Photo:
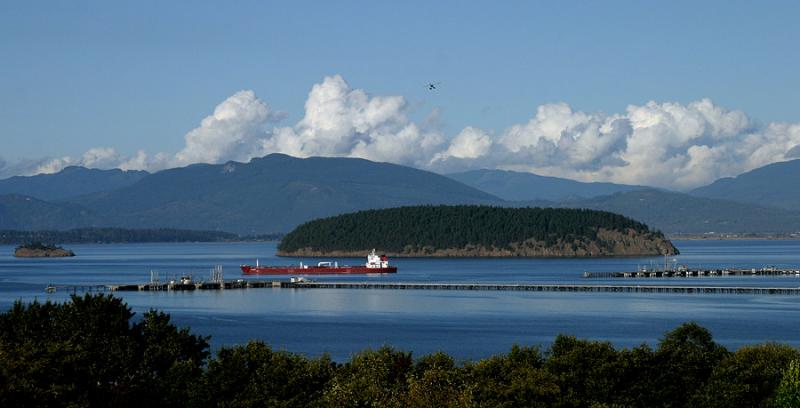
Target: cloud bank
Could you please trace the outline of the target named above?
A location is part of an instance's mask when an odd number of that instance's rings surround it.
[[[416,123],[410,119],[408,102],[402,96],[372,96],[360,89],[354,89],[339,75],[327,77],[313,86],[306,101],[304,117],[293,126],[278,126],[279,116],[252,91],[242,90],[223,101],[197,127],[186,134],[184,147],[175,154],[159,153],[151,156],[142,150],[129,157],[118,154],[112,147],[93,148],[78,158],[64,157],[29,163],[25,172],[30,174],[55,172],[68,165],[81,165],[89,167],[155,170],[197,163],[219,163],[231,160],[242,161],[276,152],[302,157],[317,156],[357,157],[413,166],[440,172],[448,172],[479,168],[493,168],[522,171],[586,181],[607,181],[684,190],[709,183],[721,177],[731,176],[774,162],[800,157],[800,123],[773,123],[758,125],[743,112],[724,108],[704,99],[686,104],[667,102],[628,106],[624,113],[608,114],[576,111],[566,103],[545,104],[532,109],[532,117],[501,131],[467,127],[448,139],[436,126],[438,110],[434,110],[424,122]],[[0,171],[11,171],[8,165],[0,162]]]

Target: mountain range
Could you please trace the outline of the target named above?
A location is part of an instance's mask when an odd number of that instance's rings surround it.
[[[705,234],[710,232],[717,233],[787,233],[800,231],[800,212],[725,200],[712,199],[674,192],[652,189],[624,192],[582,200],[558,203],[557,206],[594,209],[619,213],[645,223],[667,233]]]
[[[499,198],[436,174],[408,167],[359,159],[317,157],[301,159],[279,154],[273,154],[247,163],[201,164],[166,170],[145,176],[135,183],[104,191],[70,197],[45,203],[29,197],[30,211],[24,212],[25,197],[14,195],[0,196],[0,229],[21,229],[22,223],[29,229],[61,229],[79,226],[103,226],[133,228],[170,228],[216,230],[247,234],[285,232],[310,219],[366,209],[393,207],[416,204],[488,204],[502,202]],[[44,196],[56,191],[62,178],[52,177],[38,181]],[[119,176],[110,170],[109,177]]]
[[[69,166],[57,173],[51,174],[41,174],[33,176],[16,176],[0,180],[0,195],[7,194],[14,194],[32,197],[44,200],[59,200],[97,192],[109,191],[135,184],[150,173],[143,171],[125,171],[118,169],[106,170],[92,169],[76,166]]]
[[[482,169],[458,173],[448,174],[447,176],[460,182],[510,201],[534,201],[538,200],[555,201],[561,201],[595,197],[621,192],[640,190],[648,187],[599,182],[587,183],[561,178],[544,176],[528,173],[510,171]]]
[[[583,183],[571,180],[505,171],[479,170],[445,176],[404,166],[351,158],[297,158],[280,154],[273,154],[245,163],[199,164],[152,173],[70,167],[58,173],[0,180],[0,229],[38,230],[86,227],[173,228],[228,231],[245,235],[286,232],[307,220],[360,210],[423,204],[479,204],[501,206],[528,206],[586,208],[616,212],[634,218],[666,233],[783,233],[800,231],[800,209],[795,203],[800,189],[791,187],[800,183],[800,161],[773,164],[730,179],[723,179],[685,194],[646,187],[604,183]]]
[[[690,194],[702,197],[707,197],[781,208],[791,210],[800,211],[800,159],[771,164],[742,174],[736,177],[720,179],[709,185],[692,190]]]

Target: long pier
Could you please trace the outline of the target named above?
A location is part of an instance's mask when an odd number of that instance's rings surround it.
[[[680,278],[703,277],[722,277],[745,276],[796,276],[800,277],[800,270],[794,269],[784,269],[769,267],[770,268],[748,269],[687,269],[665,270],[646,270],[627,272],[584,272],[582,276],[589,279],[616,278]]]
[[[668,294],[715,294],[738,295],[800,295],[800,287],[754,287],[732,286],[688,286],[666,285],[603,285],[581,284],[508,284],[486,283],[419,283],[385,282],[381,283],[369,282],[317,282],[301,280],[291,281],[262,281],[237,279],[232,281],[189,283],[159,283],[112,285],[53,285],[46,287],[49,293],[57,290],[78,291],[175,291],[220,290],[263,288],[306,289],[426,290],[453,291],[509,291],[575,293],[645,293]]]
[[[291,284],[291,282],[285,281],[262,281],[238,279],[229,281],[211,282],[171,283],[154,283],[138,284],[116,285],[108,285],[109,291],[181,291],[204,290],[245,289],[252,288],[263,288],[282,287],[286,284]]]
[[[564,284],[490,284],[446,283],[361,283],[336,282],[301,282],[288,284],[287,287],[309,289],[372,289],[395,290],[447,290],[470,291],[515,291],[538,292],[592,292],[690,294],[731,294],[754,295],[800,295],[800,288],[761,287],[691,286],[635,285],[586,285]]]

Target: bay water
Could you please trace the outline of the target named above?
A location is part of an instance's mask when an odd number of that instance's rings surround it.
[[[711,330],[715,340],[730,348],[771,341],[800,346],[800,296],[610,293],[565,293],[404,290],[291,289],[270,288],[239,290],[172,292],[116,292],[138,315],[151,308],[169,312],[178,325],[190,326],[196,334],[210,335],[213,349],[259,339],[277,348],[313,356],[325,353],[342,362],[354,352],[387,344],[420,355],[442,350],[459,359],[476,359],[507,351],[514,344],[547,346],[558,333],[611,342],[618,347],[631,347],[645,342],[655,346],[663,333],[686,321],[695,321]],[[278,258],[275,243],[220,243],[87,244],[67,246],[79,256],[72,258],[42,259],[14,259],[12,246],[0,246],[0,310],[6,310],[16,301],[65,301],[70,297],[68,291],[44,292],[47,285],[86,285],[146,283],[152,270],[164,281],[191,273],[196,280],[208,279],[211,267],[221,264],[226,279],[285,279],[289,277],[242,277],[239,264],[283,265],[318,262],[322,259]],[[800,287],[800,276],[643,279],[585,279],[580,276],[585,271],[632,271],[642,267],[663,267],[665,258],[540,259],[389,259],[399,270],[396,275],[312,277],[316,281],[490,283],[549,283]],[[800,269],[800,241],[685,241],[673,241],[682,254],[665,259],[667,263],[710,268],[758,268],[769,266]],[[366,258],[330,258],[340,264],[361,264]]]

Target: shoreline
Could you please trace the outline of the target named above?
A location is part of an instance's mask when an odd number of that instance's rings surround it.
[[[431,259],[435,258],[448,259],[612,259],[653,258],[655,257],[662,258],[664,254],[656,254],[650,255],[646,254],[626,255],[607,255],[585,256],[556,256],[533,256],[511,255],[499,255],[495,256],[487,255],[478,255],[474,256],[462,255],[409,255],[386,253],[387,257],[405,259]],[[287,254],[278,252],[274,255],[281,258],[306,258],[317,259],[340,258],[364,258],[366,252],[323,254],[308,255],[298,254]],[[669,256],[677,256],[675,255],[666,255]]]
[[[685,235],[666,235],[667,239],[672,240],[697,241],[707,240],[708,241],[796,241],[800,240],[800,236],[721,236]]]

